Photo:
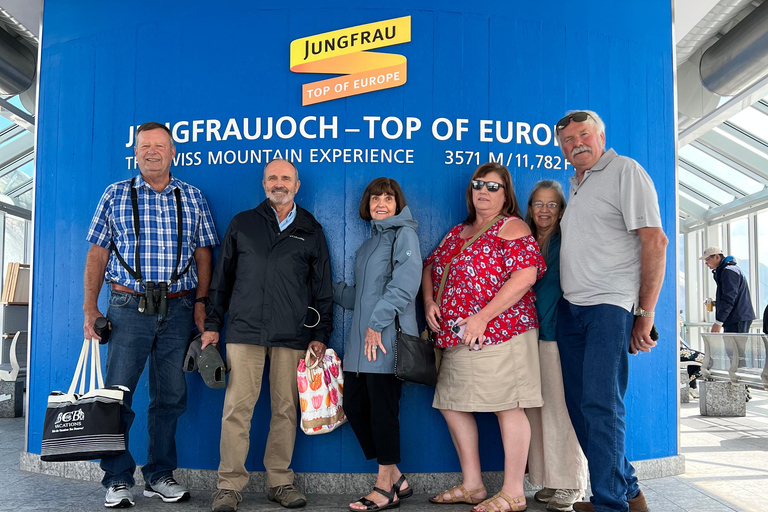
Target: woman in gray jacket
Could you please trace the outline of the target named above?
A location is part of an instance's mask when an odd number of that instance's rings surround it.
[[[351,510],[382,510],[399,506],[399,500],[411,496],[414,492],[397,466],[400,460],[399,404],[402,383],[394,374],[395,315],[398,315],[403,332],[416,335],[418,331],[415,315],[415,301],[419,289],[422,263],[416,231],[417,223],[412,217],[399,184],[393,179],[377,178],[367,186],[360,204],[360,218],[371,222],[372,236],[361,245],[356,254],[355,267],[356,285],[350,286],[343,283],[334,283],[334,300],[347,309],[354,309],[351,330],[346,342],[343,366],[345,374],[344,410],[367,459],[377,459],[379,466],[378,477],[373,491],[350,505]]]

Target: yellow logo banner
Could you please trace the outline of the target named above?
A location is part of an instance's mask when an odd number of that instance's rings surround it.
[[[290,49],[290,71],[297,73],[309,73],[342,74],[347,76],[334,78],[302,85],[302,105],[304,106],[369,92],[401,86],[407,82],[407,59],[401,55],[372,52],[366,51],[411,41],[411,17],[407,16],[338,30],[298,39],[291,42]]]

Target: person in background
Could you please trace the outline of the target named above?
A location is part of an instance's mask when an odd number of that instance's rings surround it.
[[[536,294],[535,304],[539,322],[539,357],[541,377],[541,387],[544,404],[541,408],[530,408],[525,410],[531,427],[531,440],[528,458],[529,479],[532,484],[544,487],[533,496],[535,500],[547,504],[547,510],[554,512],[571,511],[575,502],[583,499],[587,481],[587,463],[570,420],[565,400],[560,354],[556,342],[557,305],[562,295],[560,283],[560,245],[561,241],[560,222],[566,208],[566,200],[561,184],[552,180],[542,180],[535,184],[529,197],[525,219],[540,248],[546,263],[547,270],[543,277],[534,284],[533,289]]]
[[[344,361],[344,410],[367,460],[376,459],[378,463],[378,476],[373,492],[348,505],[351,510],[382,510],[399,506],[399,500],[412,496],[413,490],[396,465],[401,462],[400,449],[399,403],[402,383],[394,374],[395,337],[395,315],[404,333],[416,335],[418,331],[415,312],[415,300],[418,294],[422,264],[418,238],[416,233],[417,223],[412,217],[403,193],[397,181],[382,177],[374,180],[366,187],[359,208],[360,218],[371,223],[371,237],[360,246],[355,257],[355,285],[348,285],[342,282],[334,283],[334,300],[345,308],[354,310],[350,332],[345,344]]]
[[[716,310],[715,321],[711,328],[711,332],[742,333],[748,333],[752,322],[756,318],[752,304],[747,280],[732,255],[725,257],[721,249],[717,247],[710,247],[705,250],[700,260],[704,261],[705,265],[712,270],[713,277],[717,285],[715,302],[713,304]]]

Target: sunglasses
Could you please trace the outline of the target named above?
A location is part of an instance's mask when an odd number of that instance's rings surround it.
[[[569,125],[571,121],[579,122],[583,122],[592,116],[588,113],[583,111],[579,111],[567,115],[558,121],[556,125],[557,133]]]
[[[489,181],[475,180],[471,180],[471,185],[474,190],[482,190],[484,185],[489,192],[495,192],[504,187],[502,184],[495,182]]]

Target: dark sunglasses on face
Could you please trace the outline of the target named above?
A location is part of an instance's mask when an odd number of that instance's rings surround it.
[[[561,131],[563,129],[569,125],[571,121],[579,122],[583,122],[592,116],[588,112],[579,111],[567,115],[559,120],[556,126],[557,132]]]
[[[482,190],[484,185],[489,192],[495,192],[504,187],[502,184],[495,182],[489,181],[475,180],[471,180],[471,185],[474,190]]]

